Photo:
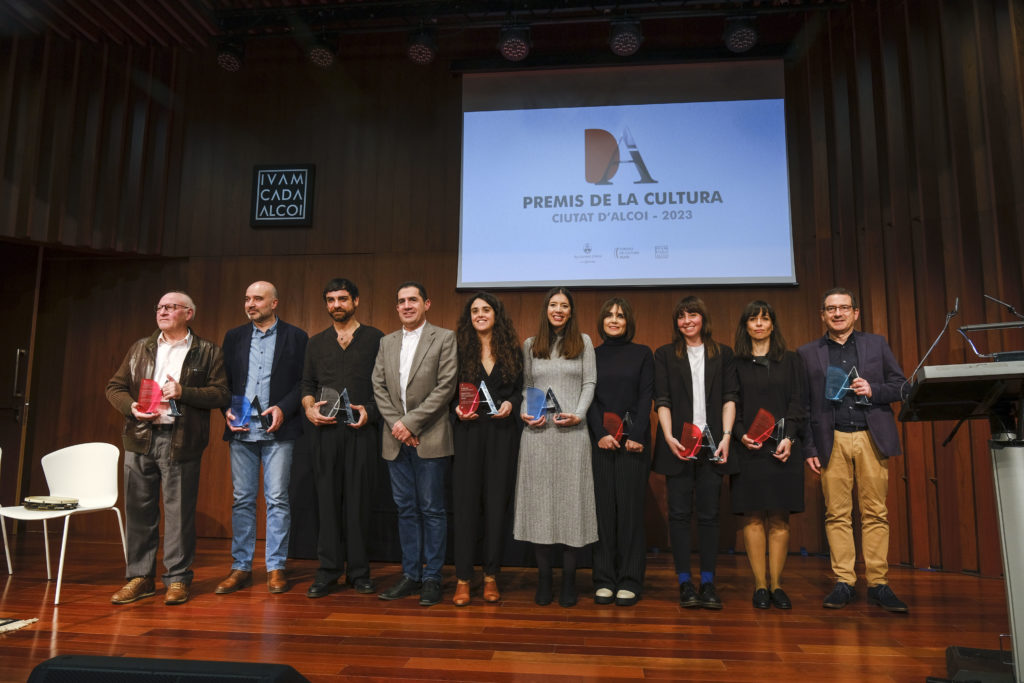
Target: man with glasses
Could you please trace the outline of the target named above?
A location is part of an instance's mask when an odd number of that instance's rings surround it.
[[[126,604],[155,594],[156,555],[159,542],[161,493],[164,513],[163,583],[166,587],[165,604],[174,605],[188,602],[195,549],[195,511],[198,493],[201,455],[209,440],[210,409],[226,407],[230,400],[220,347],[193,334],[189,326],[197,311],[194,302],[185,292],[173,291],[164,294],[155,308],[158,330],[133,344],[105,390],[108,401],[126,418],[123,430],[125,508],[127,527],[127,584],[111,597],[112,604]],[[154,400],[142,402],[147,392],[143,380],[155,381]]]
[[[854,599],[856,552],[852,525],[853,487],[857,485],[868,601],[892,612],[908,612],[907,605],[896,597],[887,582],[889,534],[886,501],[888,485],[888,458],[901,454],[900,441],[890,404],[898,401],[905,376],[883,336],[853,330],[860,313],[852,291],[836,287],[824,293],[821,314],[827,334],[798,349],[807,371],[811,438],[803,445],[807,464],[821,479],[826,509],[825,526],[836,584],[822,605],[827,608],[842,608]]]

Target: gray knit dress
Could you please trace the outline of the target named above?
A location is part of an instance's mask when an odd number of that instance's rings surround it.
[[[596,381],[596,367],[594,349],[590,338],[584,334],[585,351],[578,357],[571,360],[562,358],[560,342],[554,346],[550,359],[532,358],[533,337],[527,339],[523,346],[524,366],[524,411],[525,407],[525,388],[532,386],[545,391],[552,389],[564,413],[571,412],[580,418],[580,423],[572,427],[557,427],[549,415],[542,427],[524,427],[520,449],[515,504],[514,535],[516,539],[539,544],[558,543],[580,548],[598,539],[591,457],[591,444],[587,428],[586,413],[593,398]]]

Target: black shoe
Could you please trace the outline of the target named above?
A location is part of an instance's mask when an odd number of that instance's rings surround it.
[[[788,610],[792,608],[791,601],[785,592],[780,588],[776,588],[771,594],[771,600],[776,608]]]
[[[539,574],[538,579],[538,586],[535,595],[535,603],[540,606],[545,606],[550,604],[553,598],[552,587],[552,575]]]
[[[679,591],[680,596],[679,603],[682,607],[689,608],[700,607],[700,602],[696,590],[690,581],[685,581],[680,584]]]
[[[718,597],[713,583],[702,583],[699,592],[699,603],[701,607],[708,609],[719,610],[723,608],[722,600]]]
[[[612,604],[615,599],[615,593],[608,587],[598,589],[595,593],[594,600],[595,604],[604,605]]]
[[[378,594],[379,599],[386,600],[396,600],[420,592],[421,586],[421,582],[413,580],[403,575],[399,582],[387,590]]]
[[[338,583],[337,578],[331,579],[326,579],[317,577],[311,586],[307,589],[306,598],[322,598],[342,588],[342,586]]]
[[[422,587],[419,604],[422,606],[430,606],[438,604],[441,600],[442,596],[442,591],[440,582],[435,579],[427,579],[422,583]]]
[[[880,606],[884,609],[891,612],[904,613],[908,612],[908,606],[896,596],[890,587],[886,584],[880,584],[868,588],[867,593],[868,602]]]
[[[358,594],[371,594],[375,592],[375,588],[372,580],[368,577],[361,577],[353,580],[350,584]]]
[[[755,590],[752,599],[753,606],[758,609],[769,609],[771,605],[771,599],[767,590],[768,589],[760,588]]]
[[[834,609],[841,609],[854,600],[855,594],[854,590],[852,586],[843,582],[839,581],[835,585],[831,593],[825,599],[822,607]]]

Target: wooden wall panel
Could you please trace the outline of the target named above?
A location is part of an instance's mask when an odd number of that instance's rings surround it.
[[[377,37],[355,42],[331,71],[311,69],[291,42],[266,40],[237,75],[214,69],[211,53],[144,53],[12,40],[0,41],[0,92],[20,97],[0,99],[0,236],[160,254],[159,261],[94,259],[48,262],[41,344],[54,363],[35,371],[59,386],[60,426],[35,425],[37,447],[87,437],[115,440],[119,421],[102,399],[89,407],[131,341],[153,328],[151,306],[164,288],[189,288],[199,305],[197,332],[219,341],[227,329],[243,322],[240,301],[248,282],[270,278],[282,289],[282,317],[314,333],[327,325],[319,292],[329,277],[349,276],[362,287],[360,318],[386,331],[395,329],[394,286],[404,279],[421,279],[432,297],[431,321],[453,328],[468,293],[456,292],[460,127],[459,80],[442,60],[424,69],[406,62],[399,46]],[[767,288],[642,289],[625,292],[638,312],[638,341],[654,348],[670,340],[670,312],[680,296],[697,291],[709,305],[717,339],[731,344],[738,310],[751,298],[765,298],[775,304],[792,347],[820,336],[819,293],[838,283],[861,292],[863,329],[886,335],[907,374],[931,344],[957,296],[962,313],[952,324],[1006,319],[1005,313],[981,297],[986,292],[1024,308],[1021,262],[1024,258],[1024,105],[1022,99],[1024,0],[859,0],[845,9],[810,15],[786,63],[788,144],[798,286]],[[890,462],[891,561],[998,576],[1001,568],[987,444],[987,424],[968,424],[950,446],[941,446],[952,425],[902,425],[905,456]],[[252,165],[279,162],[317,163],[317,200],[312,229],[251,230],[248,225]],[[200,533],[225,536],[230,524],[230,487],[224,442],[215,441],[205,456]],[[805,486],[807,512],[793,518],[792,550],[826,552],[819,481],[809,473]],[[536,329],[542,292],[513,290],[502,297],[523,339]],[[661,479],[652,476],[648,531],[650,545],[667,547]],[[608,290],[578,291],[577,306],[583,330],[596,337],[595,315]],[[52,110],[45,120],[72,130],[49,139],[26,119],[24,100]],[[928,362],[964,362],[972,357],[958,336],[946,335]],[[1024,334],[980,336],[985,349],[1024,348]],[[729,513],[723,515],[722,547],[743,548]],[[37,209],[48,217],[40,237],[24,218]],[[25,73],[46,74],[47,88],[34,90]],[[69,145],[66,177],[54,160]],[[36,131],[31,144],[21,141],[24,130]],[[35,178],[26,197],[25,168]]]
[[[0,112],[0,237],[27,239],[47,244],[131,253],[159,253],[168,218],[175,219],[176,212],[152,210],[169,206],[167,195],[178,187],[170,176],[177,171],[178,150],[171,141],[174,106],[172,83],[176,51],[89,45],[61,40],[51,34],[39,39],[7,37],[0,40],[0,84],[3,102]]]

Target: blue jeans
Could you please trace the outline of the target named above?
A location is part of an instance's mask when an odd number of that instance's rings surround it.
[[[388,463],[394,501],[398,510],[399,537],[402,553],[402,569],[405,576],[414,581],[433,579],[440,582],[446,544],[447,524],[445,505],[445,478],[449,465],[450,457],[424,459],[419,457],[415,448],[402,445],[396,459]]]
[[[294,440],[239,441],[233,439],[230,443],[233,488],[232,523],[232,569],[251,572],[256,538],[256,514],[260,467],[262,462],[264,494],[267,508],[267,521],[265,559],[267,571],[284,569],[287,557],[290,526],[290,508],[288,495]]]

